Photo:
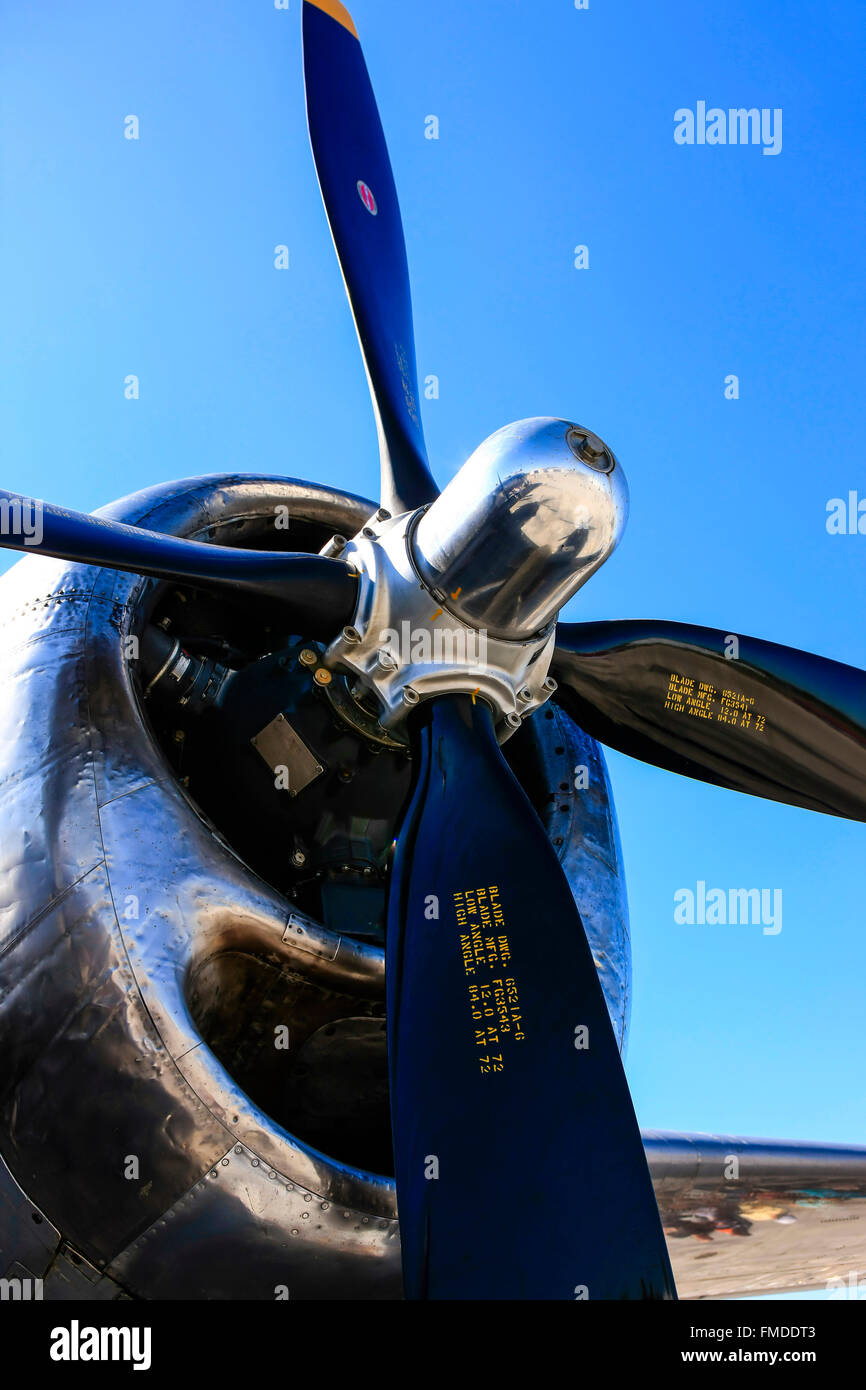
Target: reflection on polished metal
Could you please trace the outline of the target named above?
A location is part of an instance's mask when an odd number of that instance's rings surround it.
[[[517,422],[495,433],[478,448],[421,518],[411,542],[418,572],[445,608],[470,626],[486,629],[490,635],[515,640],[530,638],[545,629],[561,608],[611,554],[621,537],[628,513],[628,490],[622,468],[598,437],[563,420],[545,417]]]
[[[419,521],[417,512],[365,526],[347,545],[342,555],[360,572],[357,607],[351,626],[344,627],[325,653],[329,665],[351,672],[378,702],[380,723],[385,730],[397,729],[418,701],[449,693],[473,692],[492,707],[501,743],[521,725],[521,720],[545,702],[557,686],[547,675],[555,643],[553,629],[525,640],[502,640],[456,617],[420,577],[413,562],[413,531]]]
[[[838,1298],[862,1298],[866,1286],[866,1148],[698,1134],[688,1135],[644,1131],[644,1144],[681,1298],[717,1298],[827,1288]]]
[[[392,1184],[380,1176],[352,1173],[287,1134],[245,1095],[202,1038],[210,988],[218,988],[239,953],[249,953],[276,975],[301,976],[341,1006],[382,993],[382,952],[326,931],[312,920],[283,941],[292,905],[245,868],[191,802],[142,718],[123,639],[138,632],[156,586],[135,576],[36,558],[22,560],[1,580],[3,698],[0,749],[0,839],[4,893],[0,913],[4,976],[0,1023],[4,1086],[0,1112],[0,1152],[28,1197],[81,1256],[112,1276],[117,1259],[147,1233],[146,1248],[175,1266],[187,1297],[275,1297],[269,1263],[282,1263],[283,1281],[303,1298],[311,1271],[336,1237],[320,1203],[339,1206],[339,1240],[328,1278],[333,1295],[400,1296],[400,1270]],[[242,538],[261,531],[279,504],[307,522],[317,548],[333,530],[356,530],[371,505],[346,494],[282,480],[224,477],[153,489],[111,509],[114,515],[183,535]],[[181,1250],[165,1214],[190,1202],[197,1213],[199,1184],[211,1186],[210,1202],[237,1234],[223,1267],[210,1263],[206,1231]],[[265,1221],[248,1204],[248,1175],[222,1161],[242,1145],[283,1196],[283,1214]],[[129,1255],[119,1281],[132,1294],[152,1297],[153,1289]],[[316,1194],[316,1220],[297,1221],[304,1194]],[[137,1160],[138,1178],[126,1177],[129,1155]],[[197,1024],[188,991],[198,984]],[[3,1248],[5,1264],[17,1251]]]
[[[398,1298],[401,1278],[393,1181],[317,1151],[281,1125],[246,1094],[208,1043],[210,1016],[249,979],[250,961],[268,980],[268,995],[302,1046],[311,999],[326,1018],[350,1018],[383,1006],[382,948],[327,929],[247,869],[178,781],[140,708],[126,639],[138,634],[165,586],[131,575],[34,557],[20,561],[0,582],[3,699],[0,703],[0,940],[4,987],[0,1003],[0,1144],[9,1195],[0,1190],[0,1278],[18,1262],[45,1282],[45,1297],[273,1298],[276,1285],[286,1285],[292,1298]],[[617,1038],[624,1041],[630,972],[625,896],[615,826],[600,749],[550,704],[509,744],[518,774],[544,789],[536,806],[570,880],[598,964]],[[142,492],[103,513],[171,533],[244,545],[265,533],[277,506],[288,505],[298,533],[314,551],[336,530],[352,535],[372,513],[372,503],[322,487],[246,475],[191,480]],[[577,762],[591,767],[593,794],[567,794],[558,789]],[[129,1157],[137,1159],[138,1177],[127,1176]]]

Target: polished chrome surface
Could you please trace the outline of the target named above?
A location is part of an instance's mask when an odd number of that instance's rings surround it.
[[[498,431],[480,446],[424,514],[411,541],[418,571],[442,605],[463,622],[510,640],[528,639],[544,630],[567,601],[611,554],[624,530],[628,509],[628,489],[621,466],[597,437],[565,420],[544,417],[519,421]]]
[[[139,707],[126,639],[137,633],[158,592],[154,581],[31,556],[0,579],[0,1071],[0,1144],[11,1196],[0,1201],[0,1265],[40,1265],[46,1274],[45,1297],[273,1297],[278,1283],[293,1297],[400,1297],[401,1281],[393,1181],[318,1153],[279,1125],[246,1095],[205,1041],[203,1018],[220,989],[232,990],[236,962],[257,960],[279,989],[316,991],[335,1019],[356,1016],[365,1000],[382,1009],[382,949],[330,932],[248,870],[178,782]],[[628,949],[622,876],[609,851],[613,816],[598,776],[595,799],[574,798],[566,815],[559,785],[574,762],[598,765],[598,748],[550,703],[520,729],[542,786],[542,818],[562,858],[589,933],[621,1040],[627,995]],[[374,509],[366,500],[297,482],[241,476],[196,479],[148,491],[107,509],[107,514],[177,534],[243,545],[286,503],[309,548],[318,550],[332,532],[354,533]],[[303,1019],[278,1019],[302,1030]]]
[[[866,1287],[866,1148],[698,1134],[688,1135],[644,1131],[644,1141],[680,1298],[721,1298],[827,1287],[838,1298],[861,1298]]]
[[[306,1189],[261,1162],[254,1151],[241,1144],[232,1146],[192,1188],[113,1262],[109,1273],[127,1288],[147,1291],[150,1298],[181,1300],[195,1298],[265,1300],[333,1299],[351,1293],[354,1297],[374,1300],[399,1298],[399,1237],[397,1223],[323,1194],[320,1188]]]
[[[123,640],[134,632],[152,585],[135,577],[31,557],[19,563],[0,583],[4,615],[0,833],[3,861],[0,925],[3,972],[0,1036],[4,1083],[0,1112],[0,1149],[19,1185],[78,1252],[100,1270],[169,1210],[239,1141],[253,1148],[260,1163],[321,1196],[391,1224],[378,1238],[387,1253],[395,1223],[392,1184],[373,1175],[354,1174],[288,1136],[248,1100],[204,1043],[188,1009],[187,979],[203,962],[233,950],[252,953],[315,982],[354,1009],[357,996],[376,996],[382,989],[382,955],[300,919],[290,939],[283,941],[291,906],[246,869],[198,813],[168,768],[139,711]],[[112,510],[126,519],[212,539],[223,525],[240,541],[246,524],[281,505],[320,524],[321,533],[357,526],[370,509],[362,500],[286,481],[216,478],[160,489]],[[362,1297],[367,1244],[346,1231],[341,1242],[343,1271],[357,1267],[354,1289]],[[317,1258],[315,1241],[300,1244],[293,1258],[297,1268]],[[388,1255],[392,1294],[400,1295],[399,1258]],[[132,1158],[138,1177],[124,1177]]]
[[[418,521],[417,513],[372,521],[347,544],[342,556],[360,573],[357,608],[351,626],[344,628],[325,652],[325,666],[351,672],[379,703],[379,721],[386,730],[398,728],[418,700],[449,693],[471,693],[487,701],[493,710],[499,738],[503,743],[526,717],[546,701],[556,686],[547,676],[554,646],[554,631],[523,641],[502,641],[454,616],[421,579],[412,561],[412,534]]]

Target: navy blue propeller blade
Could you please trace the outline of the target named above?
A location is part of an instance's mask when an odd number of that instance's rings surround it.
[[[381,503],[393,516],[436,499],[438,491],[429,469],[420,413],[409,278],[401,216],[388,151],[362,50],[351,16],[337,0],[303,0],[304,67],[309,131],[320,187],[360,341],[377,420],[382,470]]]
[[[390,890],[386,958],[391,1102],[405,1294],[410,1299],[644,1299],[676,1297],[668,1257],[639,1131],[599,979],[571,891],[541,823],[501,754],[487,707],[468,696],[442,696],[419,708],[414,723],[416,783],[397,843]]]
[[[759,639],[681,623],[648,620],[559,625],[552,670],[561,687],[558,697],[579,725],[603,743],[653,765],[734,790],[859,821],[866,821],[866,673],[848,665]]]
[[[0,536],[0,547],[190,584],[260,601],[285,612],[286,618],[308,635],[331,635],[351,619],[356,599],[357,578],[344,562],[310,554],[245,550],[188,540],[47,504],[0,490],[0,503],[6,516],[28,521]]]

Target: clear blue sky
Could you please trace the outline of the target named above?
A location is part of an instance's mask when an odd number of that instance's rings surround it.
[[[568,416],[596,430],[618,451],[632,487],[631,523],[618,554],[568,606],[571,618],[668,617],[771,638],[866,667],[866,536],[828,536],[826,501],[866,487],[863,274],[866,7],[854,0],[821,7],[795,0],[711,4],[594,0],[580,13],[570,0],[437,0],[436,5],[357,0],[352,5],[379,100],[401,197],[414,292],[419,372],[440,376],[440,400],[421,402],[434,470],[443,483],[486,435],[508,421],[537,413]],[[310,477],[376,495],[376,442],[365,382],[309,152],[304,118],[299,0],[285,13],[268,0],[150,0],[144,5],[3,3],[1,292],[5,311],[0,392],[3,486],[87,510],[154,481],[215,470],[264,470]],[[866,1142],[864,1064],[866,827],[715,790],[610,754],[631,899],[636,991],[628,1069],[641,1124],[670,1129]],[[783,932],[674,925],[673,893],[702,879],[709,885],[782,888]],[[674,110],[707,106],[783,108],[783,151],[674,144]],[[273,269],[276,244],[290,246],[291,270]],[[589,270],[573,269],[575,244],[589,245]],[[140,400],[124,400],[124,377],[140,376]],[[740,400],[724,399],[727,374],[740,376]],[[140,140],[124,139],[126,115],[140,117]],[[427,115],[440,117],[439,141],[423,138]]]

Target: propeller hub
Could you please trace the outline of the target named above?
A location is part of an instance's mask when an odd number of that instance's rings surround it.
[[[468,694],[490,706],[500,742],[504,742],[557,688],[548,673],[556,638],[552,627],[519,641],[498,638],[456,616],[420,577],[413,555],[412,537],[424,512],[413,512],[393,518],[374,517],[345,547],[344,557],[358,572],[358,599],[351,625],[343,628],[324,653],[324,675],[330,670],[347,672],[354,678],[353,695],[373,695],[379,706],[379,726],[393,737],[419,701],[447,694]]]
[[[624,529],[628,508],[628,491],[624,473],[612,451],[592,432],[563,420],[546,417],[515,422],[487,438],[422,516],[411,542],[416,569],[446,609],[470,625],[507,640],[521,640],[545,631],[560,609],[612,553]]]

